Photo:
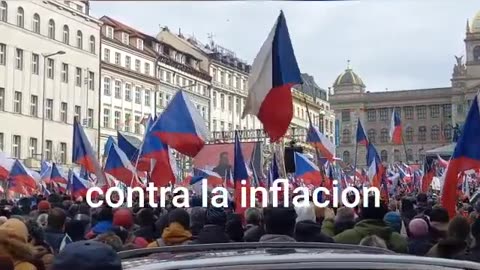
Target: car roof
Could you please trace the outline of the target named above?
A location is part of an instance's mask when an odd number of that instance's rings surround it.
[[[196,245],[191,245],[145,249],[122,252],[118,253],[122,259],[123,269],[133,270],[188,269],[310,269],[314,268],[359,269],[423,269],[427,270],[438,269],[480,269],[480,264],[469,262],[394,254],[396,253],[383,249],[353,245],[348,245],[325,243],[298,243],[239,243]]]

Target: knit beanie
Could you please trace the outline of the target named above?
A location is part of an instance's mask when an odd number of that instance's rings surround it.
[[[205,223],[208,224],[223,226],[225,226],[226,222],[227,216],[223,208],[211,207],[212,208],[208,208],[206,212],[206,218]]]
[[[414,238],[424,237],[428,235],[428,225],[424,219],[420,218],[416,218],[412,220],[411,220],[408,226],[410,233]]]
[[[401,231],[402,223],[402,221],[399,213],[391,211],[392,212],[388,212],[384,217],[384,220],[394,231],[399,232]]]

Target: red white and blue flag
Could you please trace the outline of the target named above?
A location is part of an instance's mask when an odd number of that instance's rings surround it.
[[[15,161],[14,159],[9,158],[2,152],[0,152],[0,181],[4,181],[7,180],[8,176],[13,165]]]
[[[392,115],[390,131],[390,135],[391,141],[393,144],[402,144],[402,128],[400,116],[396,110],[393,110]]]
[[[106,173],[110,174],[118,180],[122,182],[128,187],[133,187],[140,186],[140,182],[139,182],[135,167],[131,163],[125,153],[121,150],[119,146],[114,143],[110,148],[109,154],[106,160],[104,169]]]
[[[383,166],[377,151],[372,143],[369,143],[367,149],[367,175],[368,179],[370,182],[371,186],[375,187],[380,188],[381,186],[383,171]]]
[[[34,178],[29,172],[29,171],[19,160],[15,160],[10,172],[9,176],[9,180],[15,184],[15,186],[23,186],[29,189],[33,190],[37,188],[37,183]]]
[[[356,138],[356,142],[357,144],[361,144],[367,146],[368,144],[368,140],[361,122],[359,118],[357,122]]]
[[[253,62],[251,72],[249,76],[249,91],[242,118],[248,115],[255,115],[262,123],[265,131],[273,142],[278,141],[281,137],[285,135],[293,116],[293,101],[291,91],[291,86],[303,83],[291,42],[289,32],[283,12],[281,12],[274,26]]]
[[[294,153],[295,173],[295,178],[303,180],[304,185],[312,185],[316,187],[320,186],[321,182],[321,176],[319,168],[313,162],[309,160],[307,156],[297,152]]]
[[[316,149],[321,153],[323,157],[330,161],[333,161],[335,156],[335,146],[324,134],[319,131],[317,127],[310,125],[307,135],[307,142],[313,144]]]
[[[250,198],[249,194],[250,188],[250,184],[248,181],[249,177],[247,169],[245,163],[242,151],[238,133],[239,132],[235,131],[234,155],[234,160],[233,177],[235,190],[234,193],[235,199],[236,213],[243,214],[247,207],[241,207],[241,190],[242,186],[246,188],[247,194],[246,199],[248,200]],[[241,183],[242,179],[246,181],[245,185],[242,185]],[[249,202],[246,203],[249,204]]]

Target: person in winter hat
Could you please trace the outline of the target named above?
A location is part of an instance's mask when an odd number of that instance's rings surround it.
[[[353,209],[348,207],[340,207],[337,211],[334,221],[334,235],[336,235],[348,229],[350,229],[354,227],[355,223],[355,213]]]
[[[47,227],[45,230],[45,242],[54,250],[54,254],[58,254],[65,244],[71,243],[71,239],[66,235],[65,230],[65,225],[67,216],[64,210],[60,208],[54,208],[49,211],[48,216],[47,223]]]
[[[455,216],[450,222],[448,226],[447,234],[447,238],[443,239],[440,239],[436,245],[434,245],[426,255],[430,257],[445,258],[453,258],[464,255],[468,250],[468,245],[467,240],[470,234],[470,226],[468,222],[468,219],[462,216]]]
[[[51,270],[122,270],[122,266],[121,261],[117,253],[109,246],[103,243],[95,241],[79,241],[66,246],[59,255],[57,255],[53,263]]]
[[[162,237],[153,242],[148,245],[148,247],[153,247],[170,246],[186,244],[191,240],[192,236],[191,232],[189,231],[190,225],[190,219],[189,215],[185,209],[177,208],[168,213],[168,226],[163,230]]]
[[[101,234],[111,231],[111,230],[113,226],[113,210],[111,207],[107,206],[102,206],[99,210],[97,217],[96,223],[86,235],[87,240],[88,239],[92,239]]]
[[[401,232],[402,224],[402,220],[400,214],[396,212],[390,211],[392,212],[388,212],[384,217],[384,220],[386,224],[390,226],[395,232],[399,233]]]
[[[265,234],[265,232],[263,224],[263,218],[261,210],[258,208],[249,208],[244,212],[246,224],[243,240],[246,242],[258,242],[261,237]]]
[[[333,242],[332,238],[323,234],[321,231],[321,225],[316,223],[316,219],[314,207],[313,203],[309,203],[308,206],[295,207],[296,215],[297,215],[295,228],[294,235],[295,240],[301,242]]]
[[[225,227],[227,219],[227,216],[223,208],[209,207],[206,212],[205,225],[199,233],[196,240],[193,241],[194,244],[202,244],[221,243],[225,243],[230,242],[230,238],[228,236],[225,232]]]
[[[408,241],[408,250],[409,254],[420,256],[423,256],[431,249],[432,245],[429,235],[429,228],[427,223],[424,219],[420,218],[416,218],[411,220],[409,224],[409,228],[410,234]]]
[[[291,207],[276,207],[270,206],[265,208],[263,213],[265,225],[266,234],[261,237],[259,241],[262,242],[294,242],[297,241],[293,238],[294,234],[295,226],[297,215],[295,209]]]
[[[9,218],[5,223],[0,226],[0,254],[5,255],[9,257],[13,260],[15,266],[14,270],[40,270],[32,263],[35,259],[35,251],[32,245],[28,243],[29,236],[27,227],[21,220],[13,218]]]

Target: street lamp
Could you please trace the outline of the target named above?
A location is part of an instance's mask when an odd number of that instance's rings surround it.
[[[47,71],[46,65],[47,59],[53,56],[58,55],[63,55],[67,52],[61,50],[54,53],[44,54],[42,54],[43,58],[43,79],[42,100],[42,118],[41,139],[41,161],[45,160],[44,159],[44,154],[45,134],[45,115],[46,97],[45,99],[46,93],[46,78],[47,80],[46,73],[46,69]]]

